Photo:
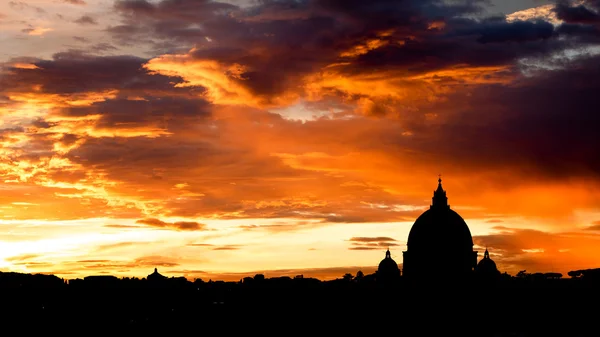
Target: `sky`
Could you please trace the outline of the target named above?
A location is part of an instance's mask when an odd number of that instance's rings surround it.
[[[328,280],[349,273],[373,273],[388,248],[399,265],[409,232],[416,218],[428,208],[440,173],[451,205],[467,222],[480,257],[486,247],[502,272],[557,272],[600,267],[600,169],[598,115],[600,80],[600,1],[312,0],[213,1],[203,0],[30,0],[0,2],[0,253],[0,271],[51,273],[67,279],[103,274],[144,277],[157,268],[164,276],[232,280],[261,273],[268,277],[302,275]]]

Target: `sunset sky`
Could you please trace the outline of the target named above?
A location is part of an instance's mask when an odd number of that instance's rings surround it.
[[[428,208],[440,173],[452,208],[465,218],[481,257],[486,246],[502,272],[562,272],[600,266],[600,0],[565,2],[526,0],[260,0],[39,0],[0,1],[0,271],[51,273],[67,279],[102,274],[145,277],[156,267],[164,276],[233,280],[260,272],[269,277],[301,274],[326,279],[341,277],[344,273],[373,272],[389,246],[393,258],[401,265],[408,233],[416,217]]]

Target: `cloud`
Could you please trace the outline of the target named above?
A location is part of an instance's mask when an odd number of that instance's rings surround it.
[[[593,2],[576,5],[572,6],[566,2],[562,1],[563,2],[559,1],[554,9],[557,17],[559,19],[566,23],[573,24],[600,24],[600,14],[596,11],[592,10],[586,6],[591,5],[592,9],[594,4]]]
[[[54,265],[55,275],[70,275],[74,274],[83,277],[96,274],[113,274],[115,271],[121,273],[129,273],[133,270],[137,269],[148,268],[148,275],[153,268],[167,267],[176,267],[180,265],[180,260],[169,257],[157,255],[148,255],[128,260],[98,259],[88,259],[69,261],[63,261]],[[53,264],[44,262],[40,263],[29,262],[22,265],[27,267],[36,269],[40,268],[44,268],[48,269]]]
[[[79,42],[86,43],[91,42],[88,39],[88,38],[80,36],[73,36],[73,39]]]
[[[384,242],[391,242],[396,241],[395,239],[388,237],[352,237],[352,238],[348,240],[352,242],[363,243],[368,243],[377,242],[375,243]]]
[[[596,231],[600,231],[600,221],[593,221],[590,226],[586,227],[585,230]]]
[[[118,50],[118,48],[110,44],[106,43],[99,43],[89,47],[88,50],[92,53],[102,53],[104,52]]]
[[[397,240],[389,237],[353,237],[348,240],[353,245],[347,249],[352,250],[378,250],[391,247],[398,246]]]
[[[86,5],[87,3],[83,0],[62,0],[62,2],[63,2],[75,5]]]
[[[31,28],[22,29],[21,31],[31,36],[41,36],[49,32],[54,30],[52,28],[38,27],[34,27],[36,28],[31,27]]]
[[[100,245],[95,248],[96,252],[101,252],[113,250],[117,250],[121,248],[129,247],[133,246],[149,244],[151,242],[137,241],[129,241],[127,242],[120,242],[108,244]]]
[[[141,219],[136,221],[136,223],[143,224],[152,227],[168,229],[172,229],[184,231],[189,231],[204,230],[206,229],[206,225],[197,222],[187,221],[179,221],[171,223],[162,221],[158,219],[152,218],[145,219]]]
[[[194,119],[205,119],[210,113],[206,102],[189,94],[189,89],[177,89],[172,86],[177,79],[148,74],[140,68],[145,60],[128,56],[94,56],[80,52],[71,51],[54,55],[53,60],[19,59],[3,64],[0,82],[0,96],[4,97],[3,112],[7,128],[3,129],[4,153],[13,159],[3,167],[2,175],[5,181],[20,181],[29,180],[44,187],[63,189],[56,196],[77,195],[91,198],[89,206],[102,207],[91,200],[108,198],[107,188],[112,184],[105,181],[102,187],[89,182],[100,179],[106,174],[95,175],[81,160],[91,160],[85,150],[68,159],[69,153],[86,144],[94,148],[94,142],[88,143],[90,138],[123,137],[144,138],[172,134],[166,128],[180,129]],[[118,204],[131,203],[122,195],[107,207],[112,208]],[[99,141],[111,147],[112,138]],[[84,181],[86,175],[96,177]],[[164,115],[165,111],[169,111],[171,118]],[[21,128],[10,128],[12,124]],[[45,209],[50,214],[55,211]],[[150,154],[152,146],[148,143]],[[138,111],[134,116],[131,111]]]
[[[11,9],[21,11],[31,10],[38,14],[43,14],[47,12],[43,9],[43,8],[35,6],[30,5],[25,2],[19,1],[9,1],[8,4]]]
[[[81,25],[96,25],[99,23],[94,18],[88,15],[84,15],[73,21]]]
[[[112,228],[129,229],[137,228],[141,228],[142,226],[129,225],[113,224],[107,224],[109,225],[104,225],[104,227]]]
[[[155,72],[184,77],[184,85],[200,85],[207,88],[206,98],[217,104],[241,104],[262,107],[286,105],[300,98],[319,100],[329,96],[340,97],[366,105],[362,110],[369,115],[387,114],[398,109],[407,98],[426,102],[445,94],[452,87],[439,79],[456,79],[466,83],[486,81],[503,82],[512,76],[510,66],[518,58],[556,50],[562,43],[557,40],[542,42],[554,37],[554,27],[546,22],[510,22],[494,19],[480,21],[459,19],[459,15],[476,11],[475,7],[442,6],[438,3],[426,1],[407,1],[401,5],[383,1],[368,7],[355,3],[347,4],[316,2],[264,2],[248,8],[241,8],[219,2],[165,1],[155,4],[147,2],[118,1],[115,8],[123,14],[123,25],[108,29],[115,37],[128,43],[144,38],[179,40],[179,49],[151,60],[145,67]],[[178,51],[186,44],[190,46],[188,54]],[[199,19],[204,22],[203,28],[194,28]],[[441,12],[446,15],[445,20],[438,19]],[[284,63],[275,60],[289,60]]]
[[[514,275],[520,270],[526,270],[530,272],[559,272],[565,275],[571,270],[590,268],[599,264],[597,248],[600,238],[599,234],[588,232],[561,232],[555,233],[529,229],[517,229],[501,227],[493,234],[472,237],[476,246],[487,247],[501,271],[506,271]]]
[[[5,258],[4,260],[10,262],[21,262],[30,260],[38,258],[41,255],[37,254],[23,254],[21,255],[13,256]]]
[[[555,4],[547,4],[549,5],[544,5],[527,9],[512,13],[506,16],[506,20],[510,22],[516,21],[539,20],[541,19],[556,25],[557,25],[563,22],[556,16],[555,8]]]
[[[167,257],[153,255],[136,258],[130,261],[106,260],[102,259],[98,260],[97,259],[73,261],[71,264],[75,264],[80,265],[82,269],[91,271],[96,270],[101,270],[139,268],[171,267],[175,267],[179,265],[179,263],[172,259]],[[64,263],[68,265],[70,263]]]
[[[204,247],[209,248],[212,250],[218,251],[223,250],[223,251],[230,250],[237,250],[241,249],[242,245],[230,244],[232,245],[219,245],[221,246],[211,244],[203,243],[189,243],[191,244],[187,244],[187,246],[196,247]]]
[[[212,248],[212,250],[237,250],[242,249],[238,246],[240,245],[227,245],[225,246],[221,246]]]

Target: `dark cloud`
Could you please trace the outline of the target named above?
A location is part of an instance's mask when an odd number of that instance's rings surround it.
[[[152,227],[168,229],[172,229],[184,231],[191,231],[204,230],[206,229],[206,225],[198,223],[199,222],[183,221],[175,222],[171,223],[162,221],[158,219],[152,218],[148,218],[146,219],[141,219],[136,221],[136,223],[143,224]]]
[[[415,144],[421,143],[427,153],[434,153],[437,160],[450,160],[455,162],[472,163],[473,168],[481,169],[502,166],[520,170],[534,179],[562,179],[570,177],[597,177],[600,170],[600,161],[596,155],[596,145],[599,141],[595,127],[600,121],[595,109],[600,103],[600,98],[595,93],[600,84],[600,70],[597,66],[600,57],[596,56],[566,64],[560,69],[546,72],[530,78],[524,78],[511,85],[481,85],[462,94],[451,97],[448,102],[461,102],[451,108],[439,104],[438,109],[442,122],[436,125],[430,125],[426,137],[434,136],[428,139],[417,136],[410,140]],[[456,111],[442,117],[450,109]]]
[[[388,237],[353,237],[348,241],[353,242],[363,243],[380,242],[392,242],[396,241],[395,239]]]
[[[557,29],[558,33],[567,36],[573,37],[581,43],[589,43],[596,44],[600,42],[600,2],[593,0],[588,0],[583,3],[574,4],[572,2],[560,0],[554,8],[557,18],[563,22]]]
[[[353,237],[348,240],[353,245],[347,249],[352,250],[378,250],[385,249],[390,247],[399,246],[395,239],[388,237]]]
[[[203,88],[177,88],[173,87],[182,79],[150,73],[141,66],[148,60],[130,56],[94,56],[81,51],[72,51],[55,54],[52,60],[30,60],[37,67],[33,69],[14,68],[8,63],[0,79],[0,93],[4,92],[12,94],[31,94],[34,87],[36,94],[58,95],[70,100],[73,95],[105,95],[110,92],[114,93],[113,99],[109,95],[95,103],[55,108],[53,113],[60,116],[79,117],[94,115],[102,115],[98,123],[98,128],[127,129],[152,125],[156,129],[174,127],[179,123],[185,124],[188,118],[204,118],[209,115],[208,103],[198,96],[198,92],[202,92]],[[114,46],[103,43],[89,47],[90,51],[99,53],[115,50]],[[174,117],[181,114],[181,120]]]
[[[27,10],[32,10],[39,14],[43,14],[47,12],[43,9],[43,8],[35,6],[30,5],[25,2],[19,1],[9,1],[8,3],[11,8],[11,9],[16,10],[22,11]]]
[[[167,89],[172,88],[172,81],[178,80],[158,75],[150,75],[141,68],[147,60],[131,56],[93,56],[81,51],[67,51],[54,54],[52,60],[37,60],[33,62],[37,69],[28,69],[8,68],[0,79],[0,87],[4,91],[26,90],[30,92],[32,86],[38,86],[37,93],[62,94],[71,94],[87,92],[94,92],[113,89],[130,89],[148,87],[154,89]]]
[[[100,53],[109,51],[114,50],[118,50],[118,48],[108,43],[99,43],[92,46],[90,46],[88,50],[93,53]]]
[[[585,228],[586,230],[595,231],[600,231],[600,221],[595,221],[591,223],[591,225]]]
[[[594,5],[594,3],[590,2],[583,4],[572,6],[566,1],[559,1],[556,6],[554,10],[557,16],[557,18],[569,24],[596,24],[600,23],[600,14],[596,11],[590,9],[586,6]],[[597,9],[600,9],[599,5]]]
[[[585,228],[586,230],[595,231],[600,231],[600,224],[595,224],[597,225],[592,225]]]
[[[481,34],[477,41],[483,43],[495,43],[518,42],[536,41],[548,39],[554,34],[554,26],[550,23],[543,21],[517,21],[509,23],[503,21],[499,21],[488,26],[481,27],[480,35]]]
[[[159,39],[176,40],[195,48],[190,55],[198,60],[216,60],[228,65],[242,64],[245,68],[236,81],[267,102],[289,90],[297,91],[299,82],[307,75],[317,72],[331,64],[339,64],[338,70],[344,74],[371,72],[375,69],[396,70],[415,74],[456,65],[507,65],[522,57],[547,53],[558,49],[564,44],[556,39],[546,41],[554,36],[554,27],[548,22],[508,22],[497,19],[477,20],[464,18],[465,14],[478,12],[480,8],[476,1],[463,6],[455,6],[436,1],[394,1],[380,0],[367,5],[359,2],[317,1],[263,1],[249,8],[240,8],[224,3],[201,1],[163,1],[156,4],[145,1],[124,1],[116,2],[115,9],[123,14],[123,24],[108,29],[118,40],[132,43],[136,40]],[[349,58],[341,55],[361,45],[365,46],[375,40],[379,41],[380,47],[365,50]],[[204,22],[199,29],[196,22]]]
[[[88,15],[84,15],[73,21],[76,23],[83,25],[96,25],[99,23],[94,18]]]
[[[86,37],[77,36],[73,36],[73,39],[79,42],[86,43],[90,42],[89,39],[85,38]]]

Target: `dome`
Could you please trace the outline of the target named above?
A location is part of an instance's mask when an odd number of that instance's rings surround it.
[[[466,249],[472,249],[473,245],[472,237],[469,229],[465,221],[460,215],[450,208],[447,202],[446,192],[442,188],[441,183],[441,179],[438,179],[438,188],[434,193],[433,201],[431,207],[417,218],[410,231],[407,242],[407,247],[411,250],[421,250],[434,248],[447,250]]]
[[[377,273],[381,276],[385,278],[388,278],[400,276],[400,270],[397,263],[391,258],[391,255],[389,249],[388,249],[386,253],[386,257],[380,262],[378,268]]]
[[[471,233],[465,221],[460,215],[450,208],[446,194],[442,187],[440,178],[438,182],[438,186],[434,193],[431,206],[416,219],[409,233],[407,241],[407,250],[403,252],[403,275],[408,278],[439,279],[442,275],[446,278],[460,279],[471,276],[473,271],[477,264],[477,252],[473,251],[473,241]]]
[[[499,273],[495,262],[489,257],[489,253],[487,249],[486,250],[484,254],[484,258],[478,262],[476,269],[478,273],[483,274],[494,274]]]
[[[147,280],[152,281],[165,279],[166,277],[157,272],[157,268],[155,268],[153,273],[148,275],[147,278]]]
[[[482,259],[477,265],[477,270],[480,271],[484,272],[489,271],[493,271],[493,272],[497,271],[497,267],[494,261],[488,258],[489,259]]]
[[[411,250],[430,249],[434,247],[439,248],[451,246],[456,247],[472,247],[473,243],[470,231],[464,219],[457,213],[449,208],[444,209],[432,207],[417,218],[409,233],[407,245]]]

